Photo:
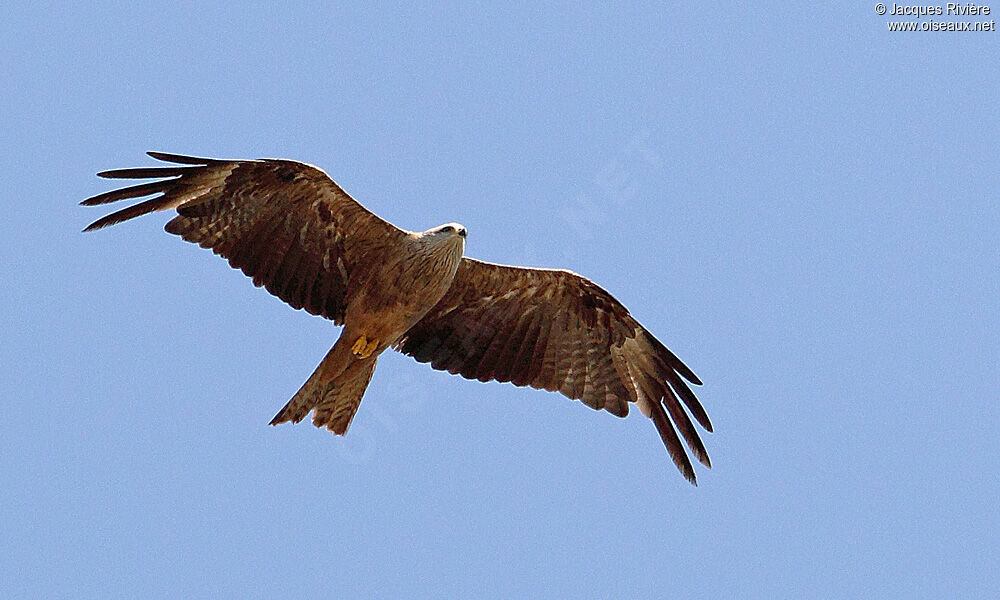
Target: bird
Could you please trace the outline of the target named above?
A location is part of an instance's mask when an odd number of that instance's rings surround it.
[[[317,166],[285,159],[227,160],[148,151],[148,156],[171,165],[110,170],[97,173],[104,179],[152,180],[84,199],[81,205],[92,206],[130,199],[149,198],[97,220],[83,230],[89,232],[153,212],[176,210],[164,230],[214,252],[293,308],[329,319],[344,329],[310,377],[269,423],[301,422],[311,411],[313,425],[345,436],[382,353],[390,348],[438,370],[485,382],[492,380],[561,393],[592,408],[625,418],[632,402],[652,421],[675,466],[690,483],[697,485],[696,473],[680,438],[699,462],[711,469],[711,462],[692,419],[708,432],[714,431],[708,414],[688,384],[703,385],[697,375],[632,316],[623,304],[596,283],[569,270],[510,266],[465,257],[466,227],[452,222],[420,232],[402,230],[363,207]]]

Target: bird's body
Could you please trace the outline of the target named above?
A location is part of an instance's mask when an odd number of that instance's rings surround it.
[[[288,304],[325,317],[344,327],[339,339],[300,390],[271,422],[301,421],[312,410],[314,424],[345,434],[383,351],[391,347],[433,367],[472,379],[506,381],[554,391],[623,417],[631,400],[654,422],[676,465],[693,484],[696,477],[671,420],[701,463],[711,464],[685,407],[705,429],[712,430],[706,413],[683,379],[700,384],[696,376],[628,313],[624,306],[596,284],[569,271],[495,265],[463,257],[466,229],[453,222],[420,233],[401,230],[367,211],[318,168],[288,160],[231,161],[152,153],[153,157],[183,166],[113,170],[99,175],[112,178],[169,178],[103,194],[84,201],[85,206],[160,194],[102,219],[87,227],[90,231],[157,210],[176,209],[178,213],[165,230],[214,251]]]
[[[343,333],[314,374],[272,421],[272,425],[289,421],[298,422],[314,409],[314,425],[327,427],[337,434],[345,434],[373,372],[378,355],[395,343],[432,308],[438,303],[451,286],[464,250],[465,229],[455,225],[448,232],[438,229],[406,235],[401,242],[411,250],[401,253],[384,252],[377,257],[385,268],[369,271],[347,295]]]

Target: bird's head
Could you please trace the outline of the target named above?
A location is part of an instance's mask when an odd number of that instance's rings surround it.
[[[459,223],[447,223],[415,234],[415,239],[419,241],[421,246],[434,253],[443,252],[448,254],[457,253],[460,257],[464,252],[467,229]]]
[[[465,227],[457,223],[448,223],[427,230],[416,235],[420,247],[426,251],[440,258],[445,259],[457,267],[458,261],[464,253],[467,231]]]
[[[461,224],[452,222],[438,226],[427,231],[425,235],[441,236],[466,238],[467,234],[466,228]]]

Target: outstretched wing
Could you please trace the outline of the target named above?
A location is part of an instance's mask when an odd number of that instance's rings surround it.
[[[451,288],[444,298],[396,344],[396,349],[438,369],[481,381],[494,380],[553,391],[624,418],[630,401],[637,403],[644,414],[652,419],[676,466],[692,484],[696,476],[674,427],[678,428],[694,455],[705,465],[711,467],[705,448],[682,403],[706,430],[713,431],[706,412],[684,380],[700,385],[700,380],[678,358],[641,326],[621,303],[599,286],[573,272],[504,266],[463,258]]]
[[[339,324],[343,323],[346,293],[352,281],[358,281],[391,248],[401,243],[406,233],[366,210],[317,167],[291,161],[270,159],[238,161],[199,158],[152,152],[149,156],[181,166],[113,170],[99,173],[100,177],[132,179],[168,178],[101,194],[81,202],[85,205],[98,205],[125,199],[158,195],[93,222],[85,231],[104,227],[155,211],[176,209],[179,215],[167,223],[165,230],[216,252],[267,290],[294,307],[329,318]]]

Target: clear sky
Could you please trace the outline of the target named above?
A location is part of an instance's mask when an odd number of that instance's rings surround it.
[[[1000,594],[998,363],[1000,64],[997,32],[890,33],[871,3],[648,6],[602,10],[569,5],[495,10],[492,3],[377,9],[370,2],[335,8],[324,3],[169,3],[170,7],[138,8],[116,3],[7,5],[1,25],[0,109],[2,197],[0,377],[0,598],[663,597],[698,598],[983,598]],[[395,354],[384,356],[346,439],[307,425],[268,427],[268,421],[306,379],[340,332],[331,323],[288,308],[213,255],[163,232],[163,213],[85,236],[79,230],[106,212],[76,205],[115,184],[93,176],[99,170],[153,164],[146,150],[228,157],[286,157],[319,165],[368,208],[409,230],[457,220],[469,228],[467,255],[499,262],[571,268],[604,285],[705,381],[699,392],[717,431],[704,437],[715,466],[690,487],[674,469],[653,427],[637,410],[624,421],[548,392],[461,380]]]

